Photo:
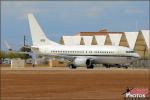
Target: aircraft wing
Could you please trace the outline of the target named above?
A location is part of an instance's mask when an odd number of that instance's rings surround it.
[[[48,55],[44,55],[50,58],[54,58],[59,60],[63,60],[72,61],[76,58],[72,56],[70,56],[59,54],[50,54]]]
[[[15,53],[24,54],[29,54],[30,56],[31,52],[17,52]]]

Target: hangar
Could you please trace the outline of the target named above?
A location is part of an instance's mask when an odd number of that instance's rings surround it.
[[[108,40],[110,41],[109,37],[107,37],[107,34],[109,33],[105,32],[81,32],[76,35],[83,37],[90,36],[92,38],[92,42],[90,38],[90,40],[91,44],[90,42],[90,45],[105,45],[105,41]],[[82,40],[86,41],[85,39]],[[88,41],[89,41],[88,39],[87,42]]]
[[[73,36],[62,36],[60,42],[61,44],[66,45],[108,45],[125,46],[135,50],[135,52],[139,53],[143,60],[144,59],[148,59],[150,55],[149,55],[148,51],[149,53],[149,39],[150,31],[148,30],[141,30],[137,32],[107,32],[107,30],[101,30],[103,31],[95,32],[79,32],[77,35]]]
[[[97,36],[93,36],[95,37],[95,42],[96,40],[97,45],[105,45],[106,35],[101,35]],[[94,44],[94,43],[93,42],[93,44]]]
[[[92,41],[93,37],[91,36],[83,36],[81,37],[82,39],[80,43],[82,45],[91,45],[92,43]]]
[[[122,46],[129,47],[129,45],[127,41],[127,39],[124,33],[123,32],[120,40],[119,46]]]
[[[129,48],[134,49],[137,38],[138,32],[124,32],[125,36],[127,40],[128,46]]]
[[[117,45],[118,46],[120,42],[122,34],[123,33],[112,33],[114,34],[110,33],[109,32],[109,36],[112,43],[112,45]]]
[[[60,42],[61,44],[66,45],[80,45],[81,37],[79,36],[62,36]]]
[[[146,59],[150,58],[149,50],[150,48],[149,47],[150,43],[149,45],[150,40],[149,39],[150,31],[148,30],[142,30],[138,32],[137,38],[135,43],[134,50],[138,53],[139,53],[142,58]]]

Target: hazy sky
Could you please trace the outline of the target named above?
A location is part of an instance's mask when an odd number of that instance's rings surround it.
[[[26,35],[27,37],[27,43],[31,43],[31,38],[30,33],[27,16],[28,13],[33,13],[37,19],[39,23],[48,37],[49,38],[55,41],[59,42],[61,36],[64,35],[73,35],[79,32],[88,31],[86,32],[93,31],[98,31],[102,28],[106,28],[110,31],[114,31],[116,32],[120,31],[124,32],[131,31],[138,31],[144,29],[149,29],[149,2],[147,1],[106,1],[108,2],[100,1],[2,1],[1,8],[1,37],[2,49],[6,49],[4,45],[4,40],[7,40],[10,45],[13,49],[17,49],[20,47],[19,46],[23,45],[23,36]]]

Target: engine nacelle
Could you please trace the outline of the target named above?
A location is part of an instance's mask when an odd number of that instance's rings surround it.
[[[77,66],[86,66],[86,60],[88,59],[84,58],[75,58],[73,62],[74,65]]]
[[[93,64],[94,60],[93,59],[81,58],[75,58],[74,62],[72,63],[76,66],[91,66]]]
[[[91,67],[93,65],[94,61],[93,59],[87,59],[86,61],[86,65],[87,67]]]

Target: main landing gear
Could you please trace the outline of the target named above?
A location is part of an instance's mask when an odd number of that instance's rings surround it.
[[[74,69],[78,68],[74,65],[72,64],[71,64],[69,64],[69,68]]]

